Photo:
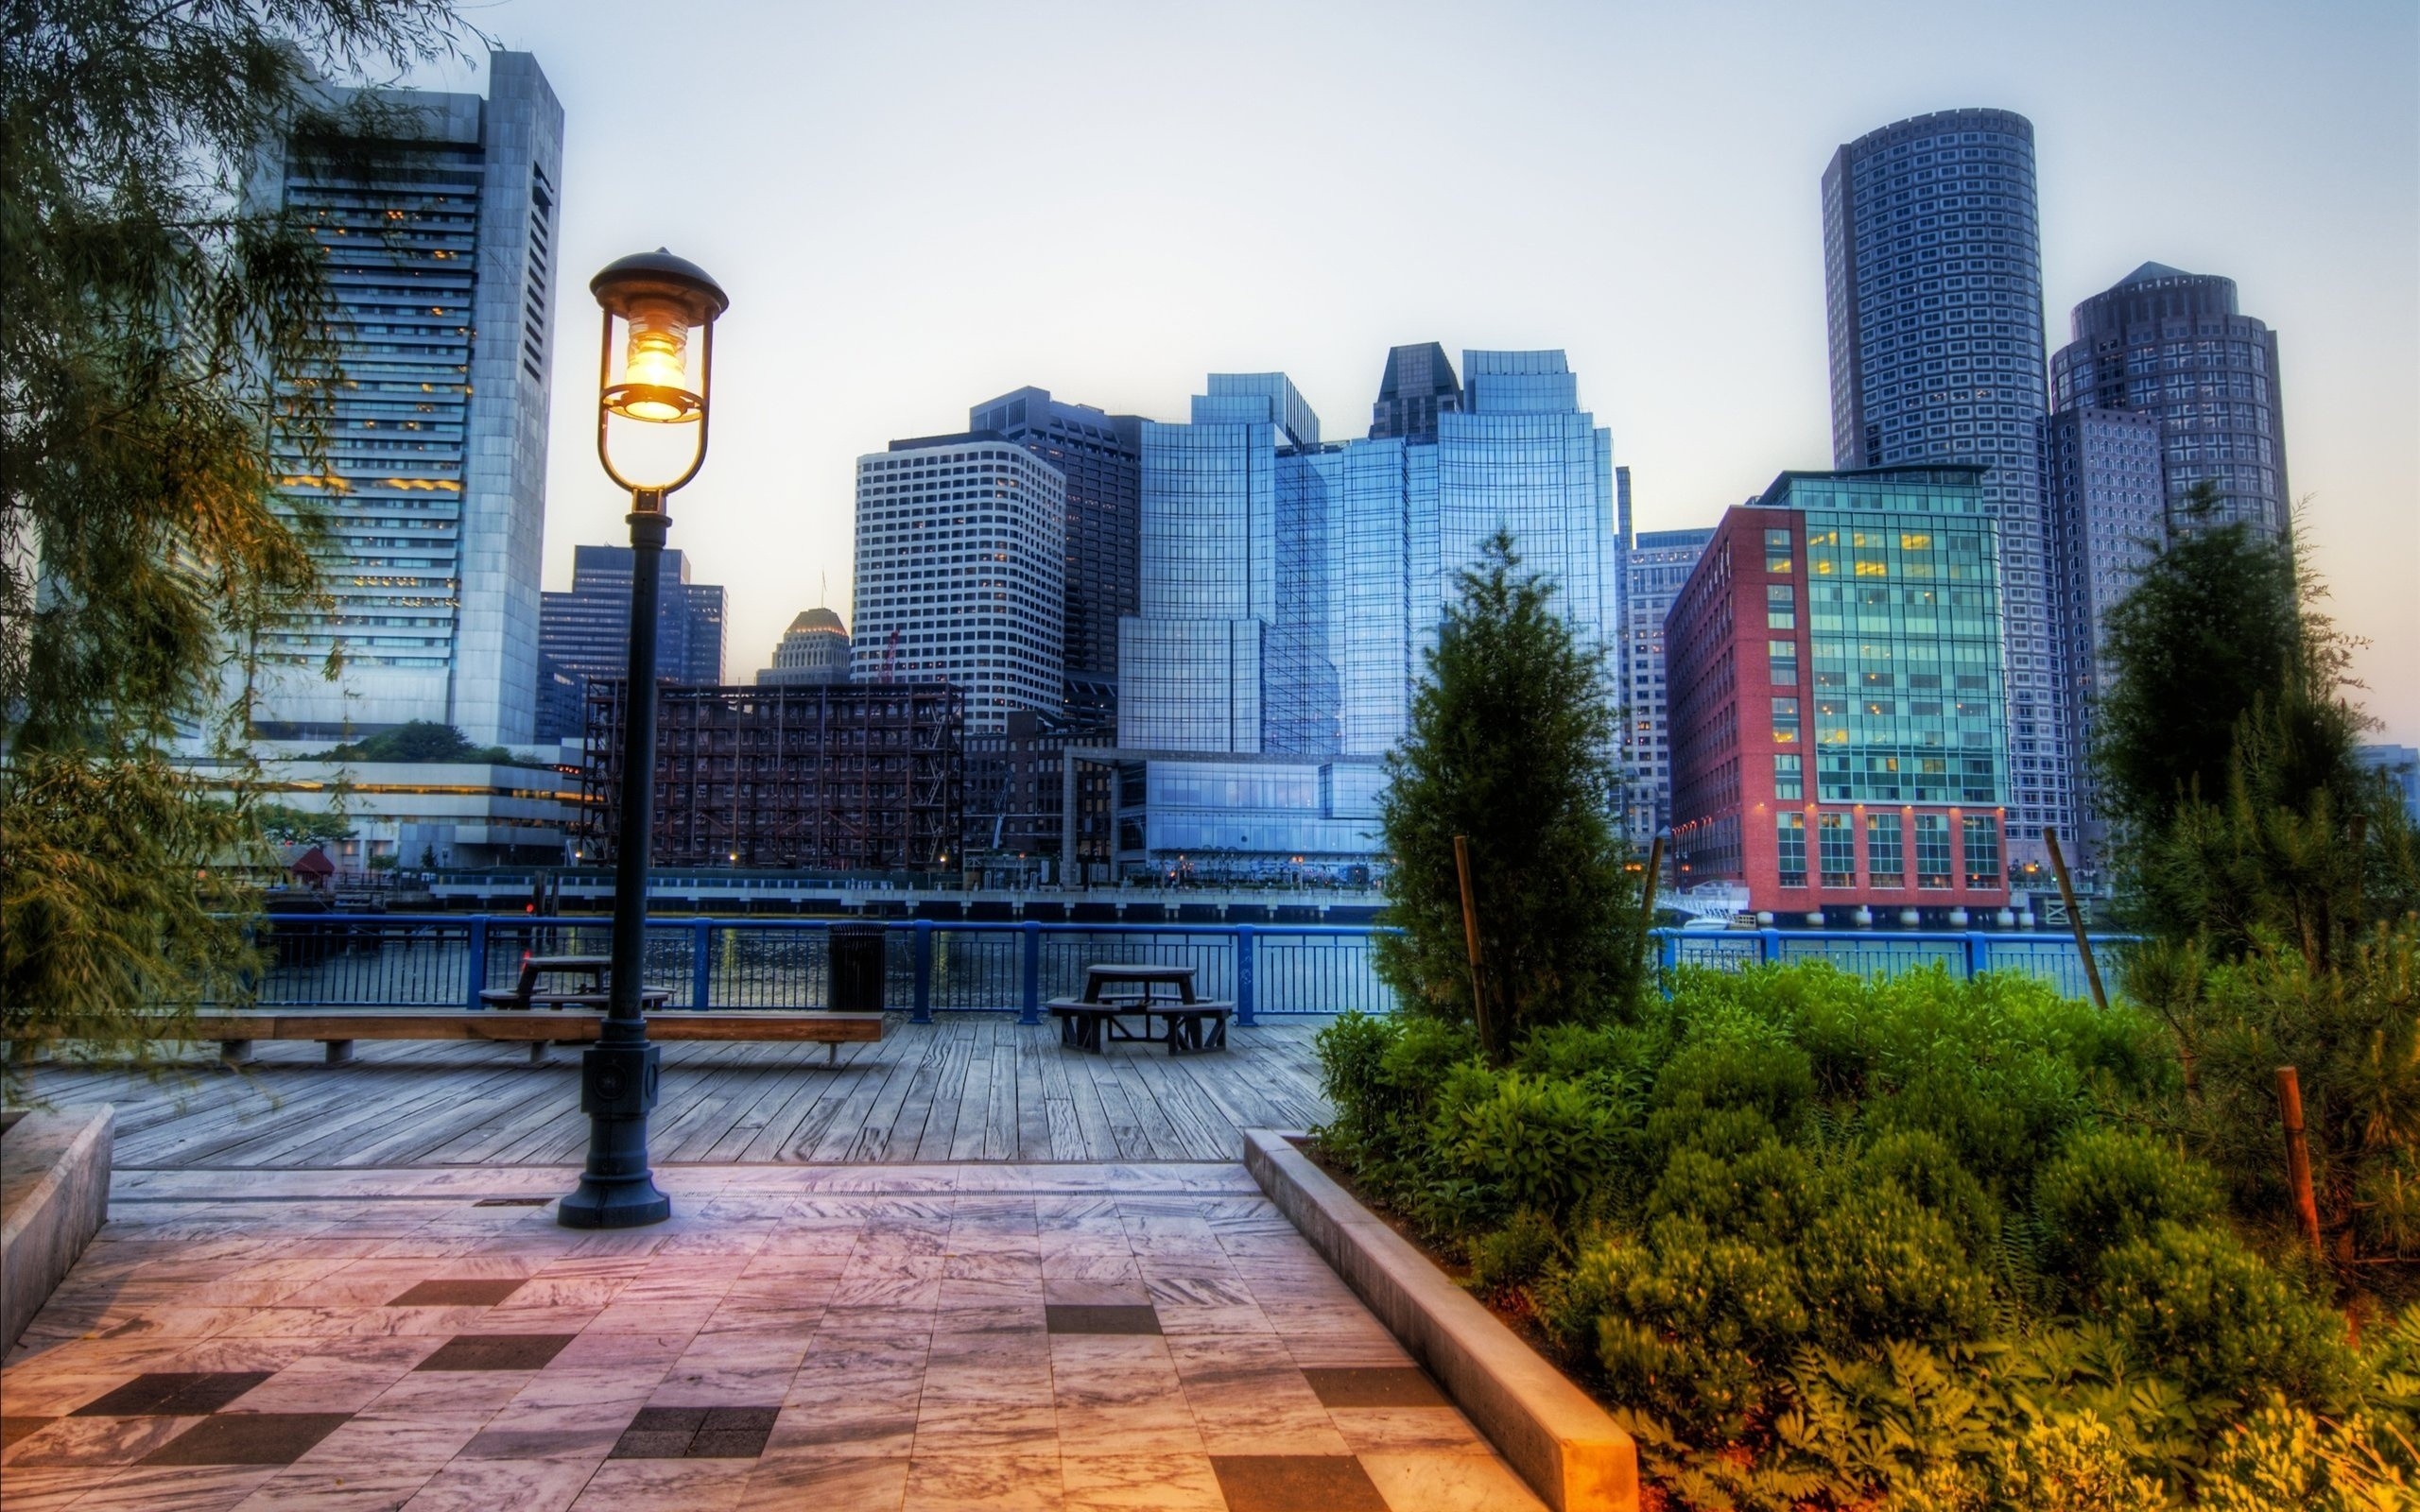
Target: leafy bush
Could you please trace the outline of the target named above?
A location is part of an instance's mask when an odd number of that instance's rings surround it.
[[[1471,1262],[1473,1285],[1524,1320],[1635,1435],[1650,1472],[1674,1507],[2030,1509],[2313,1506],[2379,1508],[2409,1503],[2420,1412],[2420,1309],[2357,1352],[2293,1267],[2268,1263],[2227,1227],[2220,1176],[2152,1132],[2178,1102],[2180,1075],[2157,1022],[2122,1005],[2102,1014],[2024,981],[1917,974],[1872,984],[1810,964],[1726,974],[1682,972],[1671,997],[1621,1024],[1546,1027],[1513,1048],[1501,1073],[1480,1063],[1469,1034],[1427,1021],[1340,1020],[1321,1040],[1337,1119],[1323,1136],[1361,1183]]]
[[[2110,1249],[2100,1261],[2098,1294],[2113,1328],[2137,1358],[2153,1362],[2193,1394],[2234,1396],[2252,1403],[2275,1391],[2302,1405],[2340,1406],[2356,1396],[2358,1362],[2345,1342],[2342,1321],[2317,1305],[2223,1229],[2160,1223],[2149,1234]]]
[[[2092,1276],[2104,1251],[2146,1236],[2163,1222],[2189,1226],[2210,1222],[2223,1210],[2212,1173],[2137,1131],[2091,1126],[2075,1131],[2037,1175],[2032,1197],[2043,1265],[2078,1280]]]

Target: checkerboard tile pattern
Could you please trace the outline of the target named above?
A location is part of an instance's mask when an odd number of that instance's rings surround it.
[[[673,1222],[633,1233],[577,1233],[520,1199],[560,1173],[313,1172],[245,1178],[241,1197],[214,1194],[200,1172],[125,1184],[109,1225],[0,1371],[0,1502],[15,1508],[302,1507],[732,1509],[918,1512],[982,1506],[1415,1512],[1540,1505],[1236,1166],[1167,1166],[675,1168]]]

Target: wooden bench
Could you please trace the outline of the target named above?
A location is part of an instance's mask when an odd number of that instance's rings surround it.
[[[248,1064],[258,1040],[316,1040],[324,1044],[329,1064],[350,1062],[356,1040],[478,1040],[529,1044],[531,1064],[545,1064],[550,1045],[596,1040],[603,1014],[567,1013],[540,1016],[472,1010],[252,1010],[198,1013],[192,1022],[194,1038],[220,1041],[222,1060],[231,1065]],[[739,1011],[684,1011],[648,1017],[650,1040],[822,1042],[828,1046],[827,1063],[836,1063],[840,1042],[880,1042],[884,1029],[883,1015],[871,1013]]]

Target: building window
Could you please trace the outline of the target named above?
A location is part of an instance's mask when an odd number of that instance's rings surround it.
[[[1795,640],[1774,640],[1768,643],[1770,680],[1776,686],[1795,686],[1799,679],[1798,648]]]
[[[1952,860],[1947,816],[1924,813],[1915,816],[1915,845],[1918,887],[1925,889],[1948,889],[1952,880]]]
[[[1774,797],[1778,799],[1800,799],[1804,797],[1801,757],[1795,753],[1776,753],[1773,758],[1774,781]]]
[[[1767,529],[1764,534],[1768,572],[1777,574],[1786,574],[1792,570],[1792,562],[1790,532],[1787,529]]]
[[[1986,816],[1969,816],[1963,819],[1963,845],[1966,887],[1978,889],[1996,889],[2003,885],[1998,831],[1996,819]]]
[[[1784,887],[1805,887],[1807,882],[1805,816],[1802,813],[1791,812],[1777,815],[1777,856],[1778,885]]]
[[[1794,744],[1798,742],[1800,730],[1799,701],[1796,697],[1772,697],[1772,722],[1774,741],[1778,744]]]
[[[1898,815],[1873,814],[1867,816],[1867,865],[1870,885],[1874,887],[1897,889],[1905,886],[1901,819]]]
[[[1772,585],[1768,588],[1768,628],[1772,629],[1795,629],[1795,608],[1794,590],[1787,585]]]
[[[1855,838],[1848,815],[1826,812],[1819,816],[1818,828],[1822,885],[1838,889],[1856,886]]]

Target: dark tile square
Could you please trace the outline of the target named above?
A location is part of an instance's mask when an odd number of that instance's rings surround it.
[[[147,1372],[107,1394],[76,1409],[73,1416],[204,1416],[215,1413],[268,1379],[272,1372]]]
[[[779,1407],[731,1407],[708,1409],[700,1427],[704,1432],[729,1432],[769,1434],[775,1425],[779,1412]]]
[[[0,1450],[4,1450],[37,1432],[56,1419],[45,1417],[19,1417],[0,1416]]]
[[[1428,1375],[1417,1366],[1305,1368],[1302,1373],[1323,1406],[1335,1408],[1451,1406],[1451,1402]]]
[[[692,1440],[684,1457],[693,1458],[730,1458],[752,1459],[762,1456],[770,1430],[752,1431],[700,1431]]]
[[[1305,1508],[1319,1508],[1321,1512],[1389,1512],[1387,1504],[1357,1458],[1349,1455],[1288,1455],[1244,1456],[1212,1455],[1211,1463],[1230,1512],[1299,1512]]]
[[[629,1427],[631,1432],[679,1432],[683,1434],[693,1434],[706,1424],[707,1409],[678,1407],[648,1407],[640,1410]]]
[[[456,1279],[424,1280],[391,1300],[386,1305],[399,1307],[436,1306],[493,1306],[505,1300],[525,1284],[522,1279]]]
[[[534,1334],[455,1335],[415,1367],[423,1371],[531,1370],[544,1368],[576,1335]]]
[[[1053,1334],[1093,1334],[1156,1335],[1162,1332],[1154,1309],[1149,1305],[1109,1305],[1046,1304],[1046,1331]]]
[[[286,1465],[292,1463],[350,1419],[352,1415],[341,1413],[317,1414],[224,1413],[205,1418],[192,1429],[166,1443],[141,1462],[147,1465]]]
[[[673,1459],[684,1457],[695,1435],[694,1431],[644,1431],[633,1429],[622,1434],[607,1456],[612,1459]]]

